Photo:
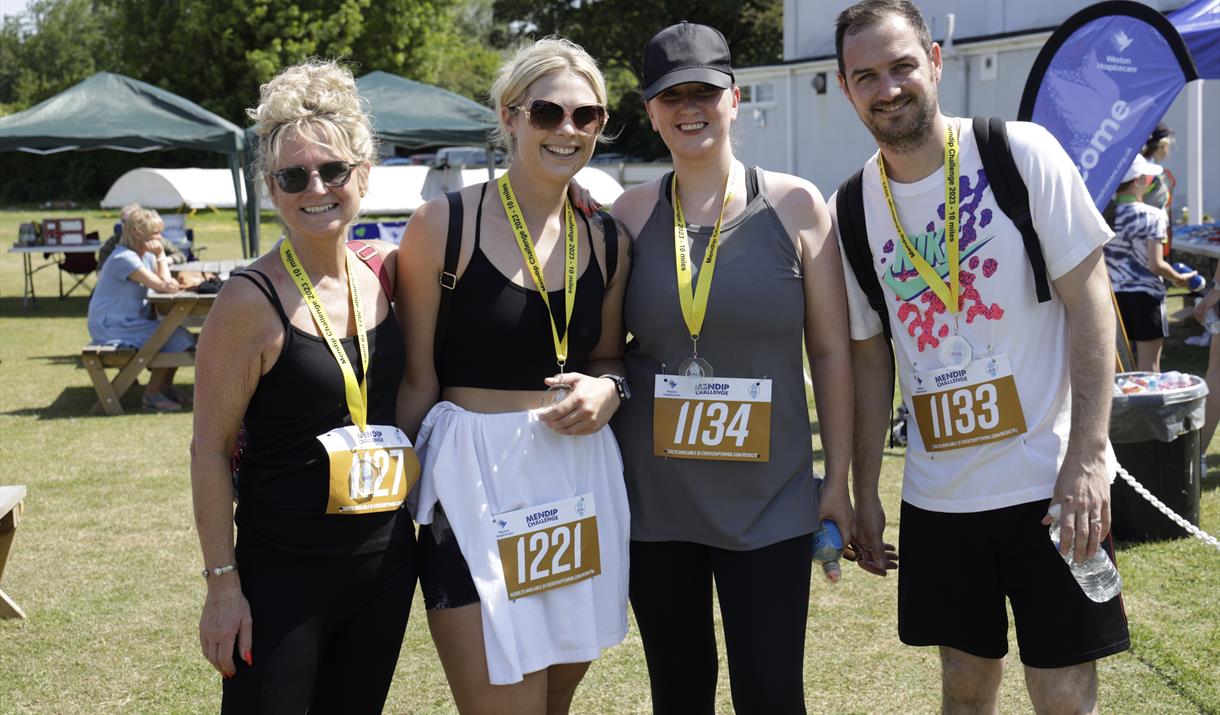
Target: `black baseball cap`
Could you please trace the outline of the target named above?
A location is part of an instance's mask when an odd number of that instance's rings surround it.
[[[734,79],[729,47],[722,33],[711,27],[684,21],[661,30],[646,45],[643,73],[643,96],[646,101],[674,85],[691,82],[705,83],[724,89],[731,87]]]

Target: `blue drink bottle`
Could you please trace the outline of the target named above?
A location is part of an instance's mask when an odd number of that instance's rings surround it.
[[[821,564],[826,578],[833,583],[837,583],[841,575],[839,560],[843,552],[843,544],[841,535],[834,521],[825,518],[821,523],[821,528],[814,534],[813,549],[813,560]]]

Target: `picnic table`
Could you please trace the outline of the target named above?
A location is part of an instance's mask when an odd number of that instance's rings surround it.
[[[26,495],[26,487],[22,485],[0,487],[0,581],[2,579],[21,513],[23,500]],[[0,589],[0,618],[25,618],[26,614],[4,591]]]
[[[23,264],[23,309],[27,309],[30,304],[36,302],[33,279],[34,274],[38,271],[51,266],[57,266],[60,262],[55,256],[74,253],[96,253],[102,245],[98,242],[87,242],[82,244],[68,245],[15,245],[9,248],[8,253],[22,254]],[[48,255],[49,259],[35,267],[33,263],[33,255],[39,253]]]
[[[250,263],[250,259],[231,259],[225,260],[206,261],[202,260],[190,261],[179,264],[170,264],[171,273],[194,272],[215,274],[222,280],[226,280],[232,272],[244,267]]]
[[[109,415],[122,414],[121,398],[134,383],[143,369],[193,366],[195,362],[194,350],[178,353],[168,353],[161,351],[177,327],[198,328],[215,302],[216,294],[202,294],[192,291],[185,291],[169,294],[158,293],[150,290],[147,297],[161,319],[160,324],[149,339],[139,349],[115,348],[108,346],[87,346],[82,353],[82,358],[99,398],[91,413],[103,412]],[[105,371],[107,367],[119,367],[119,372],[113,380],[107,378]]]

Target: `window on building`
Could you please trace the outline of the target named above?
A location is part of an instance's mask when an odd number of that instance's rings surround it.
[[[740,85],[741,95],[741,103],[744,105],[766,105],[773,104],[775,100],[774,82],[764,82],[762,83],[746,84]]]

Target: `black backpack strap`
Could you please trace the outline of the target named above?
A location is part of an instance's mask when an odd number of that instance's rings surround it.
[[[441,292],[434,335],[434,366],[439,366],[448,327],[452,293],[457,284],[456,271],[460,253],[463,221],[463,203],[459,190],[446,193],[449,210],[448,226],[443,270],[439,277]]]
[[[863,167],[841,184],[836,194],[836,215],[842,248],[857,282],[866,296],[870,306],[877,314],[881,322],[886,347],[890,354],[891,367],[895,362],[895,358],[891,327],[883,290],[873,265],[873,259],[867,236],[867,226],[863,198]],[[891,373],[890,410],[890,426],[894,423],[892,406],[893,400],[893,381]],[[892,427],[888,438],[890,448],[894,446]]]
[[[603,210],[598,212],[602,222],[606,262],[606,285],[609,285],[615,274],[617,267],[618,239],[617,224],[611,215]]]
[[[863,199],[863,168],[848,178],[838,189],[836,199],[836,216],[843,250],[857,282],[867,297],[870,306],[880,317],[887,343],[891,337],[891,329],[883,291],[873,265],[873,257],[868,243],[867,228]]]
[[[974,117],[973,128],[984,169],[990,183],[998,206],[1016,226],[1021,235],[1034,279],[1038,303],[1044,303],[1051,299],[1050,289],[1045,260],[1031,216],[1029,193],[1014,161],[1008,139],[1005,120],[998,117]]]

